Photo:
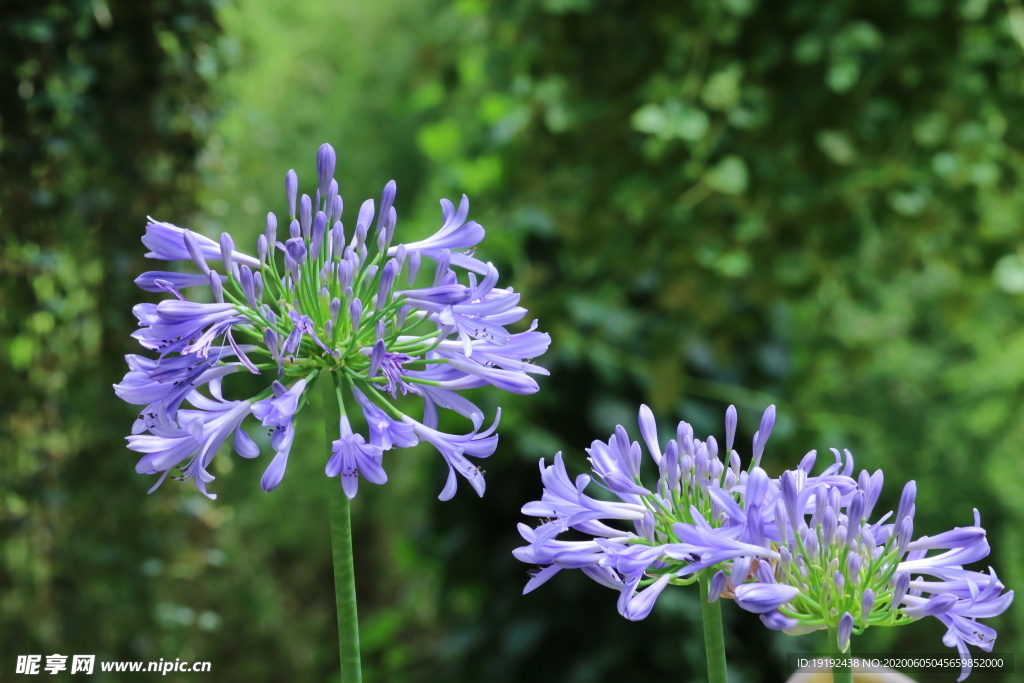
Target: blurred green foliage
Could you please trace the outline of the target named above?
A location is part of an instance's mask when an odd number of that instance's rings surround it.
[[[123,373],[123,353],[133,349],[125,335],[134,325],[130,308],[139,298],[131,281],[143,262],[137,244],[140,222],[147,212],[191,211],[200,180],[194,162],[205,141],[218,26],[209,2],[152,0],[52,2],[5,2],[0,9],[0,400],[0,647],[4,679],[12,675],[16,653],[98,653],[111,658],[179,650],[194,653],[202,632],[170,634],[159,627],[157,616],[175,611],[145,568],[158,557],[173,558],[185,567],[200,566],[202,549],[194,544],[204,520],[186,511],[185,497],[144,498],[146,485],[125,468],[122,434],[132,411],[112,400],[109,385]],[[220,616],[198,614],[199,626],[219,624]]]
[[[283,210],[283,172],[292,167],[311,186],[316,145],[332,141],[348,211],[396,178],[401,235],[419,237],[438,223],[437,199],[467,193],[488,236],[477,254],[495,262],[554,340],[540,394],[530,397],[476,396],[489,412],[503,405],[503,445],[487,465],[489,490],[481,501],[465,490],[446,505],[435,500],[444,475],[438,456],[426,447],[393,457],[387,487],[362,487],[355,508],[358,581],[368,681],[506,681],[703,680],[697,597],[682,589],[664,593],[652,617],[634,625],[616,615],[614,594],[569,571],[524,598],[525,568],[511,558],[520,506],[540,493],[535,461],[563,449],[571,469],[584,470],[583,447],[624,421],[633,433],[636,405],[647,401],[664,422],[685,417],[701,432],[719,433],[724,405],[737,403],[747,440],[764,405],[777,402],[781,415],[764,463],[775,474],[812,448],[850,447],[865,469],[884,467],[888,482],[881,506],[893,504],[905,479],[917,479],[919,534],[967,524],[978,506],[993,545],[992,565],[1012,588],[1024,580],[1024,422],[1019,408],[1024,377],[1024,254],[1021,250],[1024,88],[1024,8],[1017,2],[910,0],[905,3],[794,0],[781,6],[749,0],[629,3],[623,0],[296,2],[179,3],[145,2],[7,3],[0,11],[0,278],[0,534],[0,667],[27,652],[97,653],[100,657],[209,659],[219,681],[328,680],[336,662],[321,436],[308,419],[284,484],[270,496],[256,485],[264,463],[218,458],[215,503],[172,481],[148,498],[122,441],[132,414],[111,397],[129,345],[145,214],[251,244],[268,210]],[[821,637],[771,634],[753,616],[725,606],[728,648],[735,681],[784,681],[786,653],[821,648]],[[925,622],[893,631],[874,629],[853,643],[861,652],[942,651],[940,626]],[[999,619],[998,652],[1022,651],[1021,606]]]

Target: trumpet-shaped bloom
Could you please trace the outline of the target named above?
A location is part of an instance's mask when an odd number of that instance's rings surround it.
[[[381,464],[383,450],[378,446],[367,444],[363,436],[352,432],[347,416],[342,416],[340,422],[340,431],[341,437],[332,444],[332,457],[328,460],[325,470],[328,477],[342,476],[342,489],[350,499],[355,497],[358,489],[358,481],[360,475],[372,483],[381,485],[387,482],[387,476]]]

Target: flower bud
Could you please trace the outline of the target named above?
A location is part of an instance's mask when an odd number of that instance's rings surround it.
[[[906,571],[898,571],[895,576],[894,581],[894,586],[890,609],[897,609],[901,604],[909,589],[910,583],[910,574]]]
[[[777,609],[797,596],[800,592],[796,587],[780,584],[762,584],[754,583],[736,586],[734,590],[736,602],[742,609],[759,614]]]
[[[232,253],[234,249],[234,243],[229,233],[225,232],[221,234],[220,244],[221,254],[224,267],[226,273],[233,273],[232,265],[233,265]]]
[[[286,175],[286,192],[289,209],[289,217],[295,218],[296,214],[296,202],[298,186],[298,179],[295,170],[289,170]]]
[[[773,428],[776,415],[776,410],[774,405],[770,405],[764,412],[759,429],[755,434],[753,445],[753,465],[758,466],[762,456],[764,448]]]
[[[404,326],[406,320],[411,310],[411,306],[407,305],[403,305],[398,309],[395,320],[395,326],[397,330],[401,330]]]
[[[736,409],[734,405],[730,405],[726,410],[725,421],[726,445],[726,451],[731,452],[733,447],[738,420]]]
[[[832,507],[826,507],[821,525],[821,540],[823,548],[831,547],[835,539],[837,528],[837,521],[834,513]]]
[[[874,594],[873,590],[869,588],[864,591],[861,603],[861,619],[863,623],[866,623],[869,615],[874,604]]]
[[[390,180],[385,186],[382,194],[376,229],[377,234],[381,231],[392,207],[397,191],[397,186],[394,180]]]
[[[332,300],[329,307],[329,319],[332,324],[336,324],[340,310],[341,302],[339,298],[335,297]]]
[[[275,213],[269,212],[266,217],[265,230],[265,236],[269,249],[272,251],[277,240],[277,231],[278,223]]]
[[[246,300],[250,307],[254,309],[258,308],[258,303],[255,296],[255,287],[253,275],[251,269],[247,266],[242,265],[240,271],[239,283]]]
[[[363,307],[360,299],[356,298],[352,300],[352,301],[349,307],[349,314],[352,325],[352,330],[354,331],[358,329],[362,314]]]
[[[837,631],[837,644],[841,652],[845,652],[849,646],[849,642],[852,632],[854,623],[852,615],[848,612],[845,612],[840,620]]]
[[[261,266],[266,265],[269,249],[267,237],[265,234],[261,234],[258,238],[257,245],[258,256]]]
[[[915,508],[914,504],[916,496],[916,482],[910,479],[906,484],[903,490],[900,501],[897,514],[895,519],[900,521],[907,517],[913,518]]]
[[[355,245],[356,249],[360,249],[364,244],[369,228],[369,224],[372,219],[374,212],[374,201],[368,198],[361,206],[357,218],[355,233]]]
[[[329,143],[325,143],[320,146],[317,156],[317,169],[319,189],[321,196],[327,196],[327,191],[333,178],[336,167],[336,154],[334,149]]]
[[[341,220],[343,214],[344,204],[342,197],[337,194],[337,189],[336,182],[332,180],[332,186],[329,190],[329,197],[330,219],[336,221]],[[331,193],[333,189],[333,194]]]
[[[386,263],[382,272],[378,293],[378,307],[382,308],[386,306],[391,293],[391,290],[398,273],[399,267],[397,260],[393,258]]]
[[[214,300],[218,303],[224,303],[223,288],[221,277],[217,273],[216,271],[211,270],[209,274],[211,288],[213,293]]]
[[[343,255],[345,246],[345,238],[344,227],[341,221],[336,221],[330,233],[331,248],[332,258],[341,259]]]
[[[861,539],[862,553],[868,561],[872,560],[875,554],[877,545],[871,530],[871,526],[865,526],[861,533]]]
[[[310,246],[310,250],[311,258],[318,259],[324,244],[324,238],[326,230],[327,220],[326,214],[322,211],[318,211],[315,216],[313,223]]]
[[[913,532],[913,522],[911,517],[908,516],[903,518],[899,525],[897,533],[897,550],[898,556],[902,556],[906,552],[907,547],[910,543]]]
[[[393,206],[388,212],[384,227],[385,243],[386,247],[390,245],[392,241],[397,223],[397,211]]]
[[[847,573],[852,583],[857,583],[862,565],[862,557],[858,554],[852,552],[848,555],[847,562]]]
[[[312,199],[306,194],[302,194],[300,201],[299,219],[303,237],[309,241],[312,224],[313,212]]]

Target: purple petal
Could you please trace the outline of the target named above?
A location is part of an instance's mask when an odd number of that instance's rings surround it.
[[[656,581],[633,597],[629,599],[625,609],[621,611],[623,616],[632,621],[638,621],[647,617],[653,608],[657,598],[668,584],[672,576],[667,574],[661,577]]]
[[[261,479],[261,486],[262,490],[268,493],[276,489],[282,480],[287,466],[288,456],[288,452],[282,452],[277,454],[266,470]]]
[[[787,617],[778,610],[771,610],[760,615],[761,621],[768,629],[782,631],[794,628],[800,624],[797,620]]]

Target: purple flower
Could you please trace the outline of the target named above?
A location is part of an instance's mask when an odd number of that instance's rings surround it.
[[[319,147],[317,158],[317,171],[319,187],[319,191],[322,196],[326,197],[328,188],[333,179],[334,172],[336,167],[336,152],[330,144],[324,143]]]
[[[146,454],[136,464],[136,473],[151,474],[163,473],[157,485],[161,483],[171,469],[197,451],[202,446],[203,425],[201,420],[194,420],[183,429],[171,424],[168,428],[161,427],[155,428],[152,434],[134,435],[128,437],[129,449]]]
[[[405,245],[407,250],[422,252],[426,255],[446,249],[465,249],[477,245],[484,237],[485,231],[481,226],[473,221],[466,222],[469,211],[469,200],[464,194],[457,211],[449,200],[442,198],[441,203],[444,222],[441,228],[431,237],[421,241]]]
[[[690,564],[686,571],[691,573],[718,565],[729,560],[747,559],[746,566],[750,567],[750,558],[770,559],[778,559],[780,555],[767,544],[759,545],[744,542],[733,537],[739,530],[734,527],[722,529],[712,527],[696,509],[691,509],[693,523],[678,523],[673,527],[676,537],[682,542],[686,554],[701,558]],[[744,580],[748,572],[739,572],[740,580]],[[733,572],[734,579],[738,573]]]
[[[329,478],[341,475],[343,491],[351,500],[357,494],[359,474],[372,483],[380,485],[386,483],[387,476],[381,465],[383,450],[378,446],[367,444],[362,435],[353,433],[347,417],[342,415],[340,423],[340,439],[334,441],[332,445],[333,454],[327,463],[325,472]]]
[[[160,424],[161,417],[164,425],[169,422],[168,415],[173,415],[187,396],[197,388],[238,370],[243,366],[239,363],[224,363],[217,365],[212,361],[200,358],[194,354],[186,354],[159,362],[137,355],[126,355],[130,369],[120,384],[114,385],[116,395],[127,403],[144,406],[132,428],[132,434],[138,434]],[[234,352],[230,347],[217,349],[215,355],[222,357],[231,356]]]
[[[657,598],[668,584],[671,575],[663,575],[652,584],[624,601],[624,605],[620,608],[620,612],[623,616],[632,621],[638,621],[647,617],[653,608]]]
[[[152,489],[158,488],[171,470],[180,466],[182,481],[194,480],[200,491],[211,498],[217,498],[206,491],[206,484],[214,478],[206,471],[221,444],[233,433],[235,450],[244,457],[256,457],[258,448],[239,426],[250,411],[250,401],[226,401],[221,397],[219,378],[211,382],[211,392],[216,399],[209,399],[197,391],[191,391],[187,400],[199,410],[182,409],[178,411],[178,418],[185,427],[180,429],[161,413],[161,419],[151,428],[152,434],[128,436],[129,449],[147,454],[138,462],[136,469],[138,473],[162,475]],[[181,464],[191,457],[190,463]]]
[[[210,280],[207,275],[182,273],[163,271],[149,271],[136,278],[135,282],[141,289],[151,292],[162,292],[167,290],[156,283],[161,282],[167,283],[177,289],[182,289],[193,287],[209,286]],[[222,282],[228,281],[226,276],[219,276]]]
[[[931,615],[948,627],[943,641],[970,663],[969,645],[991,652],[996,632],[978,621],[1006,612],[1014,597],[993,574],[963,568],[989,555],[989,545],[977,511],[973,525],[913,539],[916,487],[912,481],[905,487],[896,516],[890,513],[871,521],[883,482],[882,472],[854,474],[851,452],[831,449],[836,459],[819,474],[812,474],[817,454],[811,450],[795,468],[772,480],[758,465],[775,420],[774,407],[766,410],[752,445],[753,458],[745,472],[731,447],[736,431],[735,410],[726,411],[726,462],[721,461],[715,437],[699,440],[686,422],[676,426],[675,437],[664,444],[651,411],[642,406],[638,418],[642,439],[658,471],[658,481],[642,480],[642,449],[620,425],[607,443],[595,441],[587,451],[593,475],[615,500],[594,499],[584,492],[592,477],[583,474],[572,481],[559,454],[550,468],[541,463],[543,496],[523,507],[523,513],[544,519],[536,529],[520,526],[520,533],[529,544],[513,553],[522,561],[539,565],[527,588],[534,589],[563,568],[579,568],[596,581],[620,591],[619,611],[629,619],[643,618],[667,583],[691,583],[700,572],[712,576],[708,600],[731,596],[741,608],[759,614],[766,627],[798,635],[829,626],[836,629],[841,650],[848,647],[851,636],[869,626],[900,625]],[[590,539],[562,541],[557,536],[571,529]]]
[[[292,419],[298,410],[299,402],[306,388],[307,383],[305,379],[300,379],[291,388],[287,388],[276,379],[273,383],[273,397],[264,399],[253,404],[252,413],[263,425],[281,429],[291,425]]]
[[[371,352],[371,363],[367,373],[368,377],[384,376],[386,382],[382,389],[393,397],[397,397],[399,390],[404,395],[411,391],[418,393],[416,389],[407,381],[403,365],[415,359],[411,356],[403,353],[388,352],[386,343],[382,340],[376,341]]]
[[[167,260],[193,260],[186,247],[184,237],[185,230],[168,223],[158,222],[149,217],[149,222],[146,227],[146,233],[142,240],[143,244],[151,250],[144,255],[148,258]],[[220,260],[222,256],[220,246],[217,242],[198,234],[192,233],[201,251],[203,258],[210,260]],[[255,268],[259,267],[258,259],[236,251],[231,254],[233,261]]]
[[[233,304],[218,303],[204,304],[173,299],[163,301],[158,305],[138,305],[134,310],[141,328],[132,335],[145,347],[165,353],[176,352],[190,353],[186,349],[192,340],[200,337],[210,328],[217,327],[224,330],[235,324],[244,320],[236,311]],[[211,344],[204,344],[201,349],[207,353]]]
[[[489,430],[461,435],[446,434],[406,417],[405,422],[412,426],[416,436],[432,445],[441,453],[449,468],[448,479],[438,499],[443,501],[451,499],[455,494],[457,487],[457,473],[466,479],[479,496],[483,496],[485,488],[482,470],[468,460],[466,456],[485,458],[493,454],[496,448],[498,437],[492,434],[497,426],[497,419]]]
[[[306,380],[302,379],[296,382],[290,389],[286,389],[280,382],[275,380],[272,386],[273,396],[256,402],[252,406],[252,414],[267,427],[271,427],[271,445],[275,451],[275,456],[261,480],[261,486],[266,493],[274,490],[282,481],[287,465],[290,450],[294,440],[293,419],[299,408],[299,402],[306,388]]]
[[[389,450],[394,447],[406,448],[416,445],[419,441],[412,425],[392,418],[381,408],[368,399],[359,389],[352,388],[353,397],[361,407],[369,427],[370,443],[380,447],[384,450]]]
[[[255,246],[256,258],[237,248],[232,235],[223,232],[218,240],[151,218],[142,239],[150,258],[190,262],[197,272],[148,271],[135,280],[144,291],[169,294],[165,301],[134,306],[140,328],[132,335],[157,358],[129,356],[129,371],[114,390],[123,400],[142,407],[129,446],[144,453],[144,471],[165,475],[173,468],[204,491],[212,476],[206,471],[216,445],[233,434],[239,456],[254,457],[259,452],[240,424],[251,414],[269,428],[274,455],[261,480],[262,489],[271,491],[282,482],[295,435],[294,421],[304,405],[305,392],[325,374],[330,374],[343,416],[358,405],[368,425],[362,436],[344,422],[328,460],[328,475],[339,476],[346,494],[354,496],[359,475],[377,484],[387,479],[379,465],[384,450],[412,447],[423,439],[438,448],[451,473],[441,497],[451,497],[460,474],[481,494],[484,489],[482,473],[469,459],[492,455],[498,440],[492,429],[480,432],[485,414],[460,391],[489,385],[518,394],[534,393],[539,387],[532,375],[548,374],[533,361],[547,350],[550,338],[533,327],[514,333],[505,329],[527,314],[514,290],[500,287],[497,268],[459,250],[476,249],[485,230],[469,218],[469,202],[464,196],[458,208],[442,200],[443,224],[433,237],[406,244],[397,239],[396,183],[385,184],[377,212],[373,200],[363,201],[349,236],[341,222],[344,203],[338,192],[336,151],[326,143],[317,151],[317,188],[312,196],[300,193],[298,175],[291,169],[285,176],[288,230],[279,236],[277,216],[269,212]],[[277,370],[272,385],[244,401],[231,401],[205,391],[220,391],[219,378],[242,369],[255,375]],[[442,407],[466,418],[473,426],[466,434],[438,432],[437,413]],[[394,404],[400,393],[423,399],[423,418],[415,421]],[[433,263],[433,281],[416,282],[425,257]],[[190,301],[184,293],[209,286],[203,301]]]
[[[862,473],[852,480],[853,460],[849,452],[834,451],[837,461],[818,476],[810,476],[811,460],[771,481],[755,466],[745,481],[729,489],[710,489],[715,504],[728,523],[714,528],[694,510],[693,520],[673,526],[683,550],[701,558],[688,567],[689,572],[732,559],[731,578],[738,606],[763,615],[776,608],[781,615],[761,619],[769,627],[800,634],[827,624],[837,628],[840,649],[845,649],[856,625],[895,625],[930,616],[939,619],[949,628],[943,643],[956,647],[968,662],[967,644],[990,649],[996,633],[976,620],[1002,614],[1014,598],[993,575],[962,568],[989,555],[989,546],[977,510],[973,525],[914,540],[912,536],[916,487],[912,481],[905,487],[895,519],[889,513],[873,524],[869,519],[882,485],[881,473]],[[752,573],[749,569],[754,559],[777,559],[778,567],[770,572],[762,561]],[[777,558],[758,553],[766,538],[778,552]],[[788,599],[775,605],[764,595]]]
[[[695,573],[710,571],[712,576],[709,597],[713,602],[726,591],[729,575],[717,567],[745,561],[744,580],[754,559],[765,565],[780,558],[766,535],[762,515],[779,488],[758,467],[750,474],[739,471],[738,455],[730,452],[728,467],[719,459],[717,442],[712,436],[703,441],[695,438],[690,424],[678,423],[674,438],[662,444],[652,412],[642,405],[638,419],[640,433],[659,474],[657,481],[642,481],[643,448],[619,425],[607,442],[594,441],[587,450],[594,481],[613,495],[614,499],[592,497],[585,492],[592,479],[585,473],[571,480],[560,452],[549,467],[541,460],[542,498],[523,507],[522,513],[544,519],[536,529],[520,526],[520,532],[530,545],[514,550],[516,558],[540,566],[527,585],[531,591],[563,568],[579,568],[600,584],[619,590],[619,612],[629,620],[643,619],[650,611],[656,599],[670,582],[693,583]],[[534,336],[532,332],[508,343],[546,348],[547,336]],[[496,353],[499,346],[474,342],[473,359],[481,360],[484,354]],[[564,542],[556,538],[570,529],[592,539]],[[789,597],[762,610],[774,610],[795,594],[787,587],[768,590]],[[746,509],[735,501],[735,494],[752,502]],[[748,602],[756,605],[756,594]],[[441,353],[453,350],[442,346]],[[735,491],[731,496],[723,486]]]

